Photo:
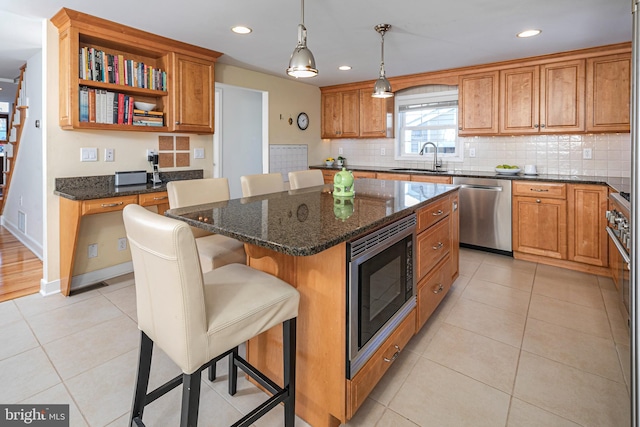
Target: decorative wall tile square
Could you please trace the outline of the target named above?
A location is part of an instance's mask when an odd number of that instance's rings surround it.
[[[190,150],[190,138],[187,136],[176,136],[176,150],[180,151],[181,150]]]
[[[170,153],[159,153],[159,167],[162,168],[174,167],[174,153],[172,152]]]
[[[190,166],[190,153],[177,153],[175,154],[176,160],[176,167],[186,167]]]
[[[174,147],[174,136],[159,136],[159,151],[173,151]]]

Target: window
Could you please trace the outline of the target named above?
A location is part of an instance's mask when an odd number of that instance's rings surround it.
[[[426,142],[434,142],[438,147],[438,158],[451,161],[462,161],[462,147],[457,138],[458,116],[458,95],[457,88],[449,86],[443,86],[448,90],[438,90],[425,93],[409,93],[396,95],[395,110],[397,127],[396,132],[396,160],[425,160],[433,159],[433,146],[427,146],[424,151],[426,155],[422,156],[418,153]]]
[[[0,141],[6,141],[8,138],[7,132],[8,122],[8,116],[6,115],[0,114]]]

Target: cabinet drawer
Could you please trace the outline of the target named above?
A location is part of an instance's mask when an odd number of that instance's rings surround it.
[[[376,176],[377,179],[386,180],[406,181],[410,181],[411,179],[411,175],[407,174],[395,173],[377,173]]]
[[[452,178],[448,176],[443,176],[423,175],[411,175],[411,181],[418,182],[434,183],[447,184],[452,184]]]
[[[513,181],[512,195],[515,196],[542,197],[547,198],[566,199],[566,184],[545,182],[525,181]]]
[[[452,284],[451,267],[451,257],[446,257],[424,280],[418,283],[417,288],[417,324],[416,331],[419,331],[435,310],[448,292]]]
[[[421,232],[450,214],[451,207],[449,197],[446,197],[429,205],[417,211],[417,232]]]
[[[322,173],[325,184],[333,184],[334,182],[334,176],[336,172],[337,171],[327,170],[323,170]]]
[[[158,192],[139,194],[139,201],[138,203],[142,206],[148,206],[159,205],[168,203],[168,195],[166,191],[162,192]]]
[[[352,380],[347,380],[347,419],[352,418],[355,413],[384,374],[392,365],[397,357],[402,357],[402,351],[415,332],[416,312],[414,308],[410,313],[402,322],[393,333],[373,355]]]
[[[131,195],[129,196],[125,196],[108,198],[89,200],[84,201],[82,205],[82,215],[86,215],[116,211],[122,210],[127,204],[136,204],[138,201],[138,195]]]
[[[426,231],[419,234],[416,239],[417,251],[417,282],[428,274],[431,269],[450,252],[451,243],[450,236],[450,224],[448,220],[442,221]]]
[[[376,173],[374,172],[354,171],[352,172],[354,179],[366,178],[370,178],[375,179],[376,177]]]

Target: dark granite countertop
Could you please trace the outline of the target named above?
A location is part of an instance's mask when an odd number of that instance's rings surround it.
[[[163,183],[155,187],[151,183],[151,174],[147,173],[147,184],[121,186],[115,187],[115,175],[106,175],[77,177],[55,178],[55,194],[68,199],[79,201],[122,196],[165,191],[167,182],[171,181],[189,179],[203,179],[203,169],[198,170],[191,170],[172,172],[160,172],[160,178]]]
[[[167,210],[166,216],[186,221],[190,225],[235,238],[241,241],[295,256],[313,255],[341,243],[352,239],[389,222],[406,216],[438,197],[456,190],[458,186],[401,181],[388,181],[372,179],[355,180],[355,197],[351,199],[334,198],[331,193],[332,185],[320,186],[210,204]]]
[[[424,171],[416,172],[415,169],[410,172],[388,167],[372,166],[358,166],[346,165],[347,169],[353,171],[376,172],[439,176],[488,178],[514,180],[551,181],[557,182],[586,184],[607,185],[617,192],[630,192],[630,178],[570,175],[550,174],[526,175],[522,173],[513,175],[499,174],[495,172],[477,171],[456,171],[434,172]],[[315,165],[309,167],[315,169],[321,169],[338,171],[342,168],[335,166]]]

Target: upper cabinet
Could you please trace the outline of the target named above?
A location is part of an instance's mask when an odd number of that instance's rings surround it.
[[[586,96],[587,109],[586,131],[591,132],[630,132],[630,94],[631,54],[622,54],[605,56],[587,59],[587,73]]]
[[[371,97],[371,91],[363,89],[326,92],[322,92],[322,138],[380,138],[393,137],[393,98],[384,99]]]
[[[498,130],[498,96],[499,92],[498,77],[498,71],[493,72],[473,74],[461,76],[459,80],[459,98],[458,102],[459,106],[459,135],[495,134]]]
[[[584,60],[571,61],[500,70],[500,134],[552,133],[568,133],[584,131],[584,113],[585,109],[584,96],[585,66]]]
[[[50,20],[59,30],[59,52],[60,126],[64,129],[82,129],[172,132],[213,133],[214,64],[221,53],[169,39],[69,9],[63,8]],[[134,102],[143,102],[155,105],[151,114],[141,111],[134,111]]]

